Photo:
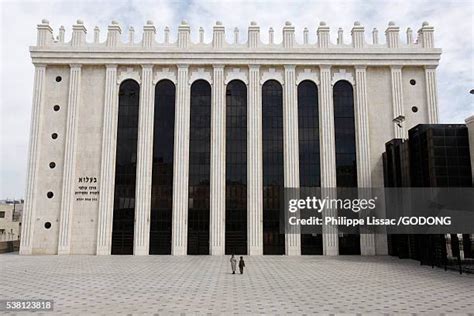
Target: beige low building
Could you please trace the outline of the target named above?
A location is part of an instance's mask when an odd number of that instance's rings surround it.
[[[174,255],[201,254],[221,255],[235,252],[249,255],[276,254],[296,255],[305,254],[336,255],[340,254],[387,255],[386,235],[369,233],[354,237],[338,234],[335,227],[325,227],[322,236],[280,235],[278,231],[277,205],[282,187],[318,186],[325,189],[340,186],[383,187],[382,153],[386,142],[394,138],[406,138],[408,129],[419,123],[438,123],[436,71],[441,53],[434,43],[434,28],[425,22],[415,35],[409,27],[403,37],[395,23],[390,22],[381,36],[376,28],[368,34],[358,21],[350,31],[350,42],[344,42],[344,31],[339,28],[336,39],[330,39],[330,28],[322,21],[316,30],[303,29],[303,42],[296,41],[295,27],[288,21],[282,29],[282,43],[274,42],[274,30],[270,28],[267,43],[260,39],[261,28],[254,21],[249,25],[245,41],[236,28],[228,42],[225,27],[218,21],[213,28],[212,42],[204,43],[204,30],[200,29],[198,42],[191,42],[191,28],[184,20],[178,28],[177,41],[171,41],[169,27],[158,27],[164,34],[164,41],[156,42],[157,27],[149,20],[139,37],[131,26],[125,37],[117,21],[109,24],[106,42],[101,42],[98,28],[93,28],[93,41],[86,41],[87,29],[80,19],[73,27],[71,41],[66,41],[64,26],[55,37],[48,21],[44,20],[38,26],[37,44],[30,48],[35,73],[27,188],[20,254],[170,254]]]
[[[4,202],[0,203],[0,241],[14,241],[20,239],[21,225],[21,219],[23,207],[23,203],[18,203],[18,201],[14,201],[10,202]]]

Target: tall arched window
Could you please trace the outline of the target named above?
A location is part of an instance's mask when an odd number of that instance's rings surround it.
[[[189,170],[189,200],[188,223],[188,244],[187,251],[189,255],[205,254],[209,254],[209,230],[210,208],[210,140],[211,126],[210,122],[211,118],[211,86],[206,80],[197,80],[192,84],[191,89],[190,125]]]
[[[335,133],[336,169],[337,183],[337,187],[357,187],[356,143],[355,138],[354,98],[352,85],[346,81],[338,81],[333,88],[334,113]],[[341,255],[348,254],[360,254],[360,240],[359,235],[351,234],[341,234],[339,237],[339,252]]]
[[[152,183],[151,206],[150,235],[150,254],[171,254],[171,236],[172,214],[173,178],[174,131],[175,113],[175,85],[169,80],[162,80],[156,85],[155,90],[154,129],[153,152]]]
[[[281,84],[274,80],[269,80],[262,86],[262,117],[263,139],[263,223],[263,254],[269,254],[280,255],[285,253],[285,235],[280,233],[279,224],[280,216],[279,212],[281,207],[284,184],[283,149],[283,111],[282,88]]]
[[[304,80],[298,86],[298,128],[299,150],[299,164],[300,188],[313,188],[320,187],[320,156],[319,133],[319,119],[318,96],[318,90],[316,84],[308,80]],[[301,251],[302,255],[322,255],[323,251],[322,246],[322,234],[301,234]]]
[[[227,85],[226,94],[226,218],[225,241],[225,250],[226,254],[247,254],[247,90],[246,86],[242,81],[234,80]]]
[[[134,225],[135,205],[135,193],[136,173],[138,126],[139,101],[140,87],[136,81],[132,80],[126,80],[120,85],[119,94],[119,104],[117,134],[115,177],[114,202],[113,220],[112,241],[111,254],[133,254]]]

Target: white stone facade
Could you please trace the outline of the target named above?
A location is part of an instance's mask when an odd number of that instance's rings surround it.
[[[390,22],[385,32],[386,41],[382,44],[375,28],[368,43],[363,26],[357,21],[351,31],[352,43],[344,43],[341,29],[338,33],[337,45],[332,43],[328,26],[322,21],[316,31],[317,41],[312,45],[311,32],[304,30],[304,43],[295,41],[295,28],[288,22],[283,26],[283,43],[274,43],[271,28],[269,44],[260,41],[260,27],[253,21],[248,28],[248,42],[239,41],[239,30],[234,30],[234,43],[226,43],[224,26],[218,21],[214,27],[212,43],[203,43],[202,31],[198,44],[190,41],[190,25],[183,21],[178,29],[177,42],[169,42],[169,28],[164,28],[164,43],[155,41],[156,28],[150,20],[143,26],[143,39],[137,42],[134,28],[129,28],[128,41],[122,42],[122,28],[114,20],[109,27],[106,42],[99,42],[99,28],[94,28],[94,42],[86,42],[86,28],[80,19],[74,26],[70,43],[65,41],[65,30],[62,26],[56,39],[47,19],[38,25],[37,45],[30,48],[35,71],[27,185],[20,254],[110,254],[111,248],[119,85],[126,79],[133,79],[140,84],[140,100],[135,215],[134,255],[148,255],[149,246],[154,87],[160,79],[170,79],[176,86],[176,97],[172,229],[172,255],[186,255],[188,197],[190,105],[190,87],[195,80],[204,79],[212,86],[211,144],[210,255],[224,255],[225,203],[225,113],[225,87],[231,80],[238,79],[247,85],[248,106],[247,115],[247,193],[247,243],[249,255],[261,255],[263,246],[262,122],[262,85],[269,79],[277,80],[283,87],[284,139],[284,182],[287,187],[299,187],[298,148],[297,86],[302,80],[311,80],[317,85],[319,94],[321,186],[327,188],[336,187],[332,86],[341,79],[353,85],[354,95],[358,185],[362,187],[383,187],[382,155],[385,142],[396,137],[405,138],[409,128],[421,123],[438,123],[436,72],[442,50],[434,47],[433,28],[424,22],[414,42],[411,29],[407,30],[407,43],[400,40],[399,27]],[[384,235],[364,234],[360,239],[362,255],[387,254],[387,248]],[[77,177],[91,178],[92,191],[97,191],[97,198],[89,201],[76,200]],[[324,255],[338,255],[337,234],[329,233],[335,227],[324,227],[323,241]],[[286,235],[286,255],[300,255],[300,236]],[[54,161],[56,168],[50,168],[49,163]]]

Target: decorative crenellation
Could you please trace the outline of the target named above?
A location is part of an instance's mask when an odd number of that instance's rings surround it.
[[[424,21],[419,30],[416,41],[413,40],[413,30],[407,27],[405,44],[400,41],[400,29],[393,21],[389,22],[385,32],[386,39],[385,44],[379,44],[378,31],[375,27],[372,32],[372,38],[371,45],[365,38],[365,28],[357,20],[351,30],[352,42],[345,45],[343,39],[343,28],[338,28],[336,43],[332,43],[330,37],[330,27],[321,21],[316,31],[317,41],[311,45],[310,31],[306,26],[303,30],[303,43],[297,43],[295,35],[295,27],[288,20],[282,28],[283,39],[281,43],[274,43],[274,29],[270,26],[268,43],[262,43],[260,36],[260,28],[255,21],[251,22],[248,28],[248,43],[239,43],[239,28],[233,28],[233,39],[231,43],[226,41],[225,26],[218,20],[213,27],[213,34],[211,43],[204,43],[204,28],[199,28],[199,39],[197,43],[193,43],[190,38],[191,28],[186,21],[182,21],[178,28],[178,34],[176,42],[170,44],[169,27],[165,27],[161,30],[164,34],[164,41],[159,44],[156,40],[157,29],[151,20],[147,21],[143,28],[143,36],[140,42],[135,42],[135,31],[133,27],[129,27],[126,41],[122,41],[122,31],[118,21],[112,21],[108,27],[106,41],[100,42],[100,29],[96,26],[94,30],[93,42],[86,42],[87,30],[82,20],[78,20],[73,27],[71,42],[65,42],[65,28],[61,25],[57,38],[53,38],[53,31],[48,20],[44,19],[37,27],[38,34],[36,47],[71,47],[76,48],[85,46],[90,47],[141,47],[145,49],[150,49],[162,47],[175,47],[179,49],[187,49],[207,47],[215,49],[225,48],[254,49],[264,49],[268,47],[278,46],[290,50],[300,48],[370,48],[386,48],[393,49],[406,47],[425,48],[434,48],[434,28]]]

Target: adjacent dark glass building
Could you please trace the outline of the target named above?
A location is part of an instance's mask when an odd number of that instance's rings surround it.
[[[409,140],[394,139],[386,143],[386,151],[383,156],[384,166],[384,178],[386,187],[472,187],[472,176],[469,147],[468,130],[464,124],[420,124],[409,130]],[[388,242],[389,254],[403,258],[410,258],[418,260],[422,263],[442,262],[447,256],[446,243],[451,246],[452,255],[455,257],[459,256],[460,244],[457,234],[452,233],[449,241],[445,235],[388,235]],[[474,254],[474,248],[469,235],[465,234],[461,243],[465,258],[472,258]]]

